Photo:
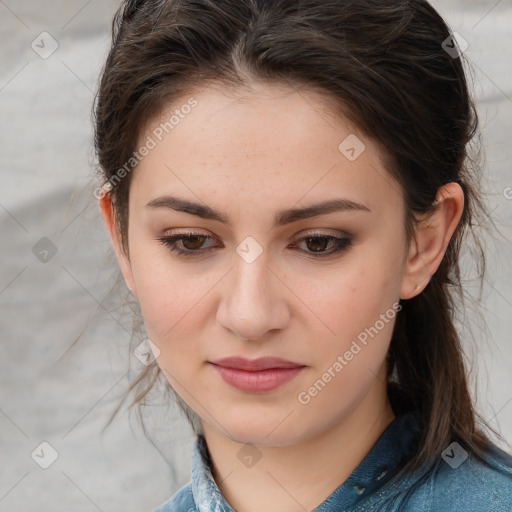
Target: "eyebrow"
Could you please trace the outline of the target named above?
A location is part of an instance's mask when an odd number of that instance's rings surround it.
[[[343,198],[338,198],[311,205],[301,208],[294,208],[282,210],[277,212],[274,218],[273,227],[281,226],[305,219],[342,211],[363,211],[370,212],[370,209],[365,205]],[[153,209],[160,208],[165,208],[187,213],[206,219],[219,221],[225,224],[230,224],[228,216],[206,205],[172,196],[161,196],[149,202],[145,207]]]

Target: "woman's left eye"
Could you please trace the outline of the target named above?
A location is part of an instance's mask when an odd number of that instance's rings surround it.
[[[201,233],[189,232],[159,237],[157,240],[171,250],[181,255],[188,256],[198,256],[209,250],[214,249],[216,245],[204,248],[203,245],[207,240],[215,240],[211,237]],[[331,255],[348,249],[352,244],[352,240],[349,236],[339,237],[322,233],[310,233],[298,239],[298,243],[304,243],[310,249],[303,251],[315,257],[326,257]],[[290,247],[297,248],[297,242]],[[328,249],[329,244],[332,244],[330,249]]]
[[[347,250],[352,244],[352,238],[347,236],[343,237],[336,237],[336,236],[319,233],[312,233],[314,234],[309,234],[299,239],[299,242],[305,242],[306,246],[313,250],[304,251],[317,257],[325,257]],[[330,250],[326,250],[330,243],[332,243]]]

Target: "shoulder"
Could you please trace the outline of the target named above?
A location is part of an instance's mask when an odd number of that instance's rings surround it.
[[[466,453],[458,444],[459,453],[448,451],[450,457],[440,461],[428,480],[423,486],[423,492],[419,492],[412,498],[411,503],[419,499],[424,507],[426,495],[431,495],[425,502],[430,503],[430,508],[421,508],[417,510],[427,510],[449,512],[457,512],[469,510],[476,512],[511,512],[512,506],[512,456],[492,445],[486,453],[484,461],[471,454]]]
[[[188,483],[180,489],[168,500],[155,509],[153,512],[195,512],[196,508],[192,493],[191,485],[192,484]]]
[[[510,512],[512,501],[512,457],[493,445],[486,453],[486,463],[472,455],[468,455],[467,459],[459,466],[455,468],[446,463],[442,464],[441,469],[435,480],[435,504],[440,504],[453,502],[457,504],[457,508],[485,512]]]

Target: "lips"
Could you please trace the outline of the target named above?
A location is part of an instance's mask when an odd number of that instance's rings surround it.
[[[276,389],[296,376],[305,366],[297,363],[274,357],[264,357],[254,360],[250,360],[239,357],[231,357],[210,362],[211,365],[227,384],[241,391],[255,393],[267,392]]]
[[[213,361],[212,364],[228,368],[250,371],[256,371],[274,368],[295,368],[302,367],[303,365],[275,357],[262,357],[254,360],[250,360],[240,357],[229,357]]]

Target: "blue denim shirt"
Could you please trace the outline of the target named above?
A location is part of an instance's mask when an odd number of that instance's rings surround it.
[[[399,466],[406,458],[418,437],[419,429],[419,418],[410,412],[396,417],[383,433],[367,455],[344,483],[315,508],[313,512],[463,512],[512,512],[512,457],[493,445],[486,453],[486,464],[469,454],[457,443],[452,443],[434,463],[412,474],[404,474],[399,471]],[[177,492],[153,512],[234,512],[233,508],[226,502],[212,476],[209,463],[208,451],[204,437],[198,435],[192,454],[191,481]]]

